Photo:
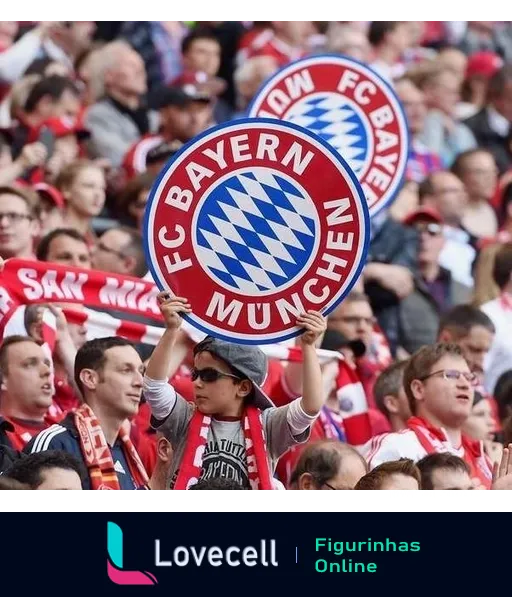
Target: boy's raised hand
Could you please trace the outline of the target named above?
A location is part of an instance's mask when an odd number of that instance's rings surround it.
[[[297,325],[304,328],[305,330],[301,337],[301,343],[304,345],[314,345],[319,338],[326,330],[326,319],[320,312],[312,311],[308,311],[300,315],[297,319]]]
[[[180,314],[187,314],[192,312],[191,306],[188,302],[188,299],[181,297],[172,297],[166,290],[157,294],[157,300],[166,325],[167,329],[172,330],[176,330],[180,328],[182,322],[182,318]]]

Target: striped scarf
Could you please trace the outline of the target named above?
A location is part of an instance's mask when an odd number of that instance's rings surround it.
[[[251,490],[269,490],[273,489],[267,457],[267,452],[262,420],[260,410],[253,406],[248,406],[242,416],[246,451],[247,469]],[[188,489],[199,481],[202,473],[203,458],[212,418],[196,410],[193,415],[190,425],[184,454],[174,488],[176,490]]]
[[[119,482],[112,458],[111,452],[99,423],[91,408],[86,404],[82,404],[74,413],[75,424],[79,433],[79,438],[82,454],[87,467],[92,490],[120,490]],[[137,488],[147,485],[149,481],[147,473],[131,440],[125,423],[121,428],[119,436],[123,444],[123,451],[126,458],[131,476]]]

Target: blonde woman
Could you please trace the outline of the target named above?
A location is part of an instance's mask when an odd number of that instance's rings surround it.
[[[93,162],[86,160],[78,160],[63,169],[57,178],[56,185],[63,195],[66,203],[63,226],[73,228],[82,234],[90,245],[95,244],[96,236],[92,227],[92,219],[100,215],[105,203],[106,183],[103,169]]]
[[[474,281],[475,281],[473,298],[472,302],[475,307],[479,307],[484,304],[495,299],[499,296],[500,292],[493,277],[493,272],[495,257],[497,252],[502,245],[498,242],[482,249],[476,263],[474,274]]]

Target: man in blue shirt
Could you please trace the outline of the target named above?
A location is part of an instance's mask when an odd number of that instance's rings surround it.
[[[49,450],[61,450],[69,453],[81,459],[89,472],[83,484],[83,489],[135,489],[148,484],[146,471],[129,437],[129,419],[137,413],[142,393],[142,383],[144,368],[140,357],[130,342],[121,338],[111,337],[97,339],[87,342],[78,351],[75,362],[75,381],[83,396],[84,402],[79,409],[68,414],[62,422],[47,429],[35,436],[25,448],[26,453],[34,453]]]

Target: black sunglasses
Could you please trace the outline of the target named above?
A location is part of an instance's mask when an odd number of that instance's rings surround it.
[[[206,368],[202,369],[193,368],[191,371],[191,378],[193,382],[199,378],[202,382],[209,383],[215,382],[221,378],[228,377],[241,381],[241,378],[231,374],[221,372],[211,367]]]

